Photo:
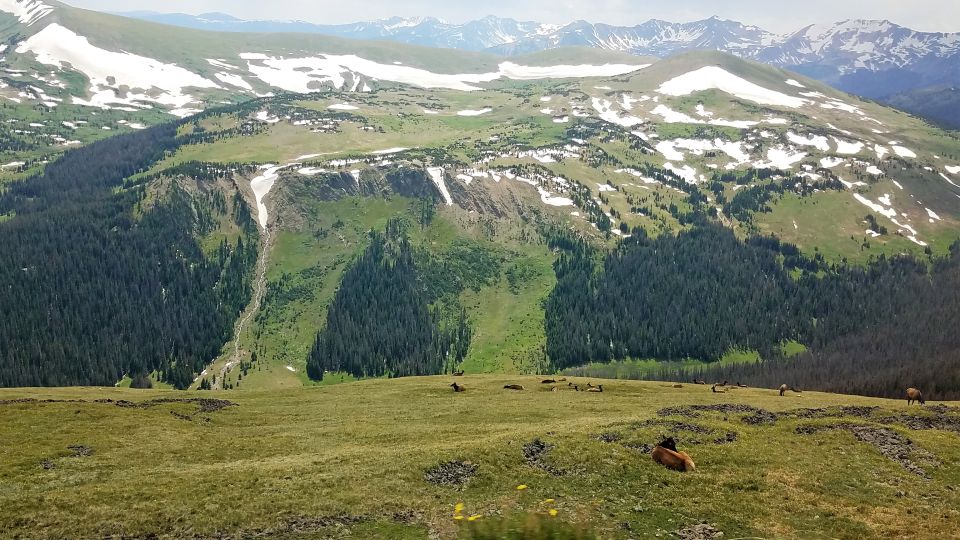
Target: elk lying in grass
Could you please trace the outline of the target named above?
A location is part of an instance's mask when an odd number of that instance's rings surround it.
[[[917,401],[920,405],[924,405],[925,403],[922,393],[920,390],[911,387],[907,389],[906,393],[907,395],[908,406],[912,404],[912,402]]]
[[[461,385],[460,386],[457,382],[453,382],[450,386],[452,387],[455,393],[463,392],[467,391],[466,390],[465,386]]]
[[[695,470],[695,465],[691,458],[685,453],[676,450],[676,443],[672,437],[667,437],[652,450],[651,455],[654,461],[670,469],[682,472],[689,472]]]
[[[455,371],[453,374],[453,376],[462,376],[464,375],[464,371],[462,370],[458,371]]]
[[[603,386],[602,384],[595,387],[591,386],[591,387],[587,389],[587,392],[591,392],[602,393],[603,391]]]
[[[505,389],[521,391],[524,390],[524,386],[517,384],[508,384],[503,387]]]

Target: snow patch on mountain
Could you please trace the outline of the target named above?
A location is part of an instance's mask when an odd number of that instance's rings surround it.
[[[54,8],[38,0],[0,0],[0,11],[6,12],[16,16],[21,23],[30,26],[42,19],[52,12]]]
[[[917,154],[913,151],[905,147],[897,145],[892,145],[893,150],[899,157],[910,158],[916,158]]]
[[[834,140],[837,145],[836,153],[850,155],[859,153],[863,149],[864,145],[862,142],[850,142],[834,137]]]
[[[448,74],[435,73],[425,69],[402,65],[378,63],[355,55],[336,55],[324,54],[313,57],[281,58],[259,53],[240,53],[240,58],[248,62],[247,70],[269,85],[293,92],[306,93],[317,90],[327,83],[338,89],[345,89],[347,74],[356,82],[361,74],[376,79],[429,88],[442,88],[467,91],[480,90],[477,84],[491,82],[502,78],[521,80],[615,76],[646,68],[649,64],[629,65],[625,64],[526,66],[510,62],[500,62],[497,72]]]
[[[757,85],[716,66],[706,66],[673,78],[661,85],[658,90],[659,93],[674,96],[684,96],[696,92],[712,89],[716,89],[743,99],[763,105],[775,105],[793,108],[801,107],[809,102],[805,99],[794,97],[772,90]]]
[[[453,202],[449,192],[445,184],[444,175],[444,169],[441,167],[429,167],[427,171],[430,177],[442,195],[447,206],[452,206]]]
[[[803,160],[807,155],[807,153],[798,151],[795,149],[781,146],[768,149],[767,154],[767,162],[761,162],[753,164],[755,168],[773,168],[785,170],[792,169],[795,164]]]
[[[269,164],[261,167],[262,173],[250,181],[251,189],[253,190],[258,211],[258,221],[262,229],[266,230],[268,222],[268,211],[264,202],[264,199],[271,190],[279,176],[279,171],[286,167]]]
[[[249,91],[253,91],[252,85],[240,76],[235,74],[225,73],[215,73],[215,77],[223,83]]]
[[[113,104],[144,108],[143,102],[152,102],[175,107],[177,112],[183,113],[194,110],[185,107],[196,100],[185,92],[185,88],[221,88],[217,84],[197,74],[176,65],[129,53],[109,51],[92,45],[86,38],[54,22],[19,44],[16,50],[20,54],[32,52],[40,63],[62,68],[68,64],[88,77],[91,84],[90,91],[93,95],[90,100],[74,99],[74,103],[109,108]],[[143,89],[144,93],[127,92],[124,98],[117,93],[122,86],[132,89]]]
[[[643,123],[644,119],[630,115],[620,115],[617,111],[613,109],[613,103],[608,100],[594,97],[591,101],[592,107],[598,112],[601,119],[608,122],[625,127],[632,127]]]
[[[807,146],[812,146],[820,150],[825,152],[829,151],[831,147],[825,136],[810,135],[806,138],[791,131],[788,131],[786,135],[789,142],[800,145]]]
[[[474,110],[462,110],[455,113],[459,116],[468,117],[478,116],[486,114],[492,112],[492,108],[487,107],[482,109]]]

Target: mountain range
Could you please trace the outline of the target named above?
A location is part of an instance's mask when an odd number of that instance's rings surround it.
[[[704,20],[684,23],[651,20],[635,26],[619,26],[578,20],[565,25],[552,25],[491,16],[456,25],[433,17],[397,18],[337,25],[322,25],[301,21],[246,21],[221,13],[197,15],[131,12],[124,15],[157,22],[199,29],[235,32],[305,32],[360,39],[381,39],[426,46],[490,52],[503,55],[515,55],[569,46],[584,46],[648,56],[664,57],[683,52],[702,49],[715,50],[789,69],[825,82],[841,90],[872,98],[880,98],[927,87],[960,83],[960,34],[920,32],[883,20],[847,20],[825,25],[810,25],[787,34],[776,34],[757,27],[715,17]]]

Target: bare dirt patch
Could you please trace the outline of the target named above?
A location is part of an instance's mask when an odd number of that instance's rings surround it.
[[[909,471],[924,478],[929,478],[928,474],[917,462],[922,462],[927,465],[936,467],[940,465],[939,461],[929,452],[917,446],[913,442],[896,431],[889,428],[845,423],[825,425],[801,425],[796,428],[797,434],[813,434],[823,431],[836,429],[849,431],[858,440],[874,447],[883,455],[889,459],[898,463]]]
[[[711,524],[705,523],[700,523],[688,526],[675,532],[676,536],[682,540],[713,540],[723,538],[724,533]]]
[[[455,460],[441,463],[425,471],[424,476],[424,480],[435,485],[443,485],[461,487],[465,486],[476,473],[479,467],[478,465],[468,461],[463,461]]]
[[[545,442],[538,438],[525,444],[522,449],[523,456],[528,465],[538,468],[544,471],[557,476],[565,474],[567,472],[546,462],[546,458],[550,451],[554,449],[555,445]]]
[[[715,404],[713,405],[697,405],[670,407],[661,409],[656,413],[660,416],[684,416],[690,418],[699,418],[703,412],[714,412],[724,414],[746,414],[740,419],[746,423],[752,425],[772,424],[776,422],[778,416],[770,411],[742,404]]]

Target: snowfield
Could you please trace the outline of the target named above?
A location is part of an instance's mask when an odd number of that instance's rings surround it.
[[[21,23],[30,26],[43,18],[53,11],[53,7],[43,3],[39,0],[0,0],[0,11],[9,13],[17,17]]]
[[[479,116],[487,113],[492,112],[492,108],[487,107],[482,109],[476,110],[462,110],[455,113],[459,116],[469,117],[474,116]]]
[[[730,73],[723,69],[715,66],[707,66],[676,77],[662,84],[658,89],[658,93],[674,96],[684,96],[695,92],[712,89],[716,89],[743,99],[763,105],[775,105],[793,108],[801,107],[809,102],[805,99],[789,96],[780,92],[769,90]]]
[[[253,75],[272,86],[294,92],[305,93],[317,90],[326,82],[339,89],[346,89],[346,75],[350,76],[355,90],[361,76],[427,88],[441,88],[467,91],[480,90],[477,84],[490,82],[503,78],[515,80],[597,77],[621,75],[645,68],[650,64],[629,65],[625,64],[533,66],[525,66],[509,62],[500,63],[497,72],[449,74],[434,73],[428,70],[394,63],[385,64],[365,59],[355,55],[340,55],[322,54],[311,57],[283,58],[248,52],[240,54],[240,58],[248,62],[247,68]]]
[[[621,116],[618,112],[613,109],[613,103],[608,100],[594,97],[591,101],[592,107],[599,113],[599,117],[603,120],[620,126],[629,128],[643,123],[644,119],[630,115]]]
[[[251,84],[238,75],[223,72],[215,74],[215,77],[223,83],[249,91],[253,91],[253,88]]]
[[[195,100],[183,90],[188,87],[203,88],[221,88],[217,84],[197,74],[173,64],[168,64],[149,58],[129,53],[109,51],[92,45],[86,37],[80,36],[57,23],[52,23],[17,46],[16,51],[21,54],[32,52],[40,63],[61,68],[68,64],[90,79],[92,97],[89,101],[74,99],[75,103],[107,108],[112,104],[140,106],[138,102],[154,102],[183,109]],[[160,89],[162,93],[158,96],[152,94],[127,92],[127,97],[118,97],[116,90],[122,86],[146,90]]]
[[[447,206],[452,206],[453,202],[445,184],[444,175],[444,169],[440,167],[431,167],[426,170],[441,193],[445,201]]]
[[[811,135],[807,137],[801,136],[789,130],[786,135],[789,142],[800,145],[807,146],[812,146],[822,151],[826,152],[830,150],[830,145],[826,137],[824,136]]]
[[[775,168],[785,170],[793,169],[793,165],[803,160],[807,155],[807,153],[784,147],[770,148],[767,152],[768,163],[755,163],[753,167],[760,168]]]
[[[265,197],[271,190],[279,176],[279,172],[285,166],[269,165],[264,165],[260,175],[251,180],[251,189],[253,190],[258,210],[258,221],[262,229],[266,230],[268,222],[268,211],[263,201]]]
[[[917,154],[911,150],[905,147],[897,145],[892,145],[893,150],[899,157],[910,158],[916,158]]]
[[[835,137],[833,138],[837,145],[837,153],[850,155],[859,153],[863,149],[864,145],[862,142],[850,142],[839,139]]]

